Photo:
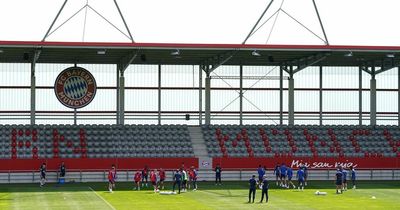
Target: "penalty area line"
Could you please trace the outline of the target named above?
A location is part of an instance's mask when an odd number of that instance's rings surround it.
[[[94,190],[89,186],[88,188],[94,193],[96,193],[94,194],[98,197],[110,207],[111,209],[116,210],[111,204],[102,197]]]

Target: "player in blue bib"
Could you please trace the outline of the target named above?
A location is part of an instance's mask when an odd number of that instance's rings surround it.
[[[343,175],[343,185],[342,189],[345,191],[347,191],[347,175],[348,173],[346,169],[344,167],[342,171]]]
[[[339,169],[341,168],[338,168],[335,175],[336,181],[335,180],[336,188],[336,192],[337,194],[341,194],[343,193],[342,189],[343,179],[343,174],[341,170]]]
[[[287,185],[287,168],[285,164],[283,162],[280,167],[280,175],[281,187],[286,187]]]
[[[276,179],[276,186],[278,186],[279,181],[278,181],[280,177],[280,166],[277,162],[277,164],[274,169],[273,174],[275,175]]]
[[[287,181],[288,179],[287,183],[287,187],[288,189],[290,185],[292,185],[294,190],[296,187],[292,181],[293,173],[293,171],[291,167],[288,167],[287,170]]]
[[[302,167],[300,167],[297,172],[296,177],[297,175],[298,185],[298,190],[304,190],[305,180],[305,174],[303,169],[300,168]]]
[[[356,189],[356,172],[354,168],[352,167],[354,166],[350,166],[351,180],[353,185],[353,189]]]
[[[306,187],[307,185],[308,171],[307,166],[303,163],[302,162],[300,167],[302,167],[300,168],[304,171],[304,175],[305,185]]]

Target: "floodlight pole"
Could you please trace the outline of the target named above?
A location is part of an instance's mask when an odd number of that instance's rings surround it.
[[[267,11],[270,7],[274,0],[271,0],[270,2],[259,18],[249,33],[245,39],[242,43],[243,44],[247,43],[246,42],[250,37],[257,26],[261,20],[264,16]]]
[[[120,113],[120,88],[119,90],[120,84],[120,75],[119,66],[117,63],[117,67],[116,72],[117,73],[116,78],[116,124],[120,124],[120,115],[119,117]]]
[[[48,30],[42,40],[43,43],[49,34],[51,30],[58,18],[65,6],[68,1],[69,0],[65,0],[63,4],[57,14],[52,23],[48,29]]]
[[[317,6],[315,2],[315,0],[312,0],[317,16],[322,30],[323,32],[326,44],[327,45],[329,45],[329,43],[324,27],[320,17],[319,12]]]

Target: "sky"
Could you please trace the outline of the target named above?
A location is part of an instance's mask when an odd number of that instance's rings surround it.
[[[226,43],[233,44],[242,43],[245,38],[271,0],[132,0],[117,0],[123,14],[136,42],[165,43]],[[400,0],[315,0],[330,44],[335,45],[377,45],[400,46],[400,30],[398,26],[400,18]],[[0,0],[0,40],[38,41],[42,39],[64,0]],[[45,40],[49,41],[130,42],[127,38],[115,29],[90,9],[84,9]],[[325,44],[321,40],[302,27],[282,11],[275,15],[249,39],[246,43],[267,44]],[[280,7],[319,36],[324,37],[311,0],[283,0],[274,0],[260,24],[277,11]],[[126,33],[123,23],[115,6],[113,0],[89,0],[88,4],[115,25]],[[86,4],[87,0],[69,0],[55,25],[53,30]],[[86,26],[84,30],[86,16]]]

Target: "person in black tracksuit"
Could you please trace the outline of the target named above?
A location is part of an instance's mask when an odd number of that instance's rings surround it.
[[[65,164],[63,161],[60,166],[59,177],[63,178],[64,176],[65,178],[66,170]]]
[[[220,185],[222,184],[221,179],[221,174],[222,170],[219,164],[217,164],[214,170],[216,174],[215,183],[215,185],[219,184]]]
[[[248,203],[250,203],[251,201],[251,197],[252,199],[253,204],[254,203],[255,195],[256,191],[257,181],[255,177],[257,176],[253,175],[251,179],[249,181],[249,199]]]
[[[262,202],[264,198],[264,194],[266,198],[266,204],[268,201],[268,197],[269,199],[268,194],[269,184],[266,176],[264,174],[262,184],[262,195],[260,203],[262,203]]]
[[[182,176],[180,171],[178,170],[176,170],[174,175],[173,182],[174,180],[173,185],[173,192],[175,192],[175,188],[177,184],[178,186],[178,194],[180,194],[181,188],[181,184]]]

